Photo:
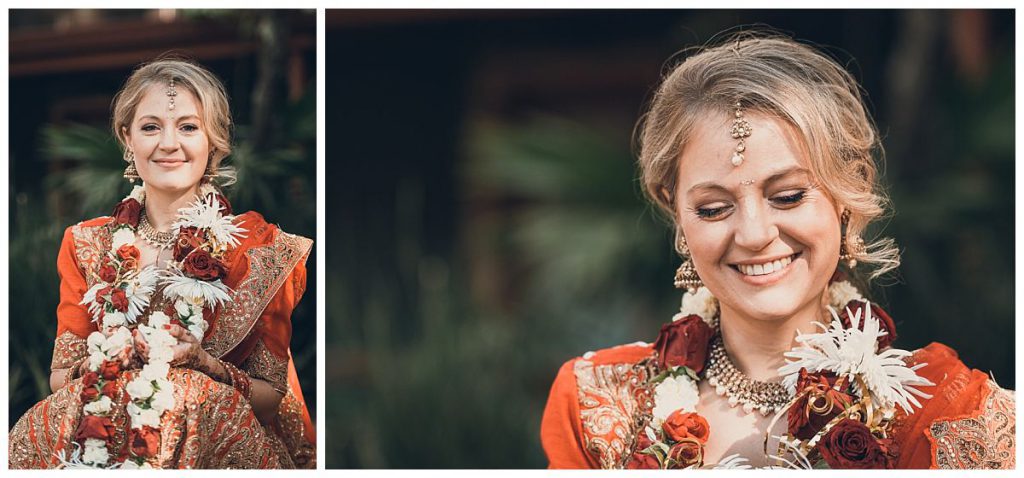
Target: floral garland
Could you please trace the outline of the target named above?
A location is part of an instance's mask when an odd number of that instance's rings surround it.
[[[891,468],[894,453],[889,433],[897,405],[908,414],[921,405],[915,397],[931,398],[914,387],[935,385],[914,372],[925,364],[907,367],[902,359],[912,353],[889,347],[896,336],[894,322],[884,311],[869,302],[846,280],[835,280],[828,288],[829,305],[834,320],[818,334],[798,334],[796,347],[785,354],[788,360],[779,370],[784,384],[795,397],[775,415],[768,432],[785,413],[788,431],[779,438],[779,450],[769,455],[765,439],[765,454],[785,468]],[[700,287],[695,294],[683,296],[680,312],[673,317],[673,322],[663,326],[654,345],[659,373],[649,381],[655,392],[651,420],[642,430],[626,468],[698,468],[704,466],[704,449],[711,432],[708,422],[697,412],[699,375],[703,370],[710,342],[718,325],[718,302],[706,287]],[[731,455],[718,464],[717,468],[751,468],[744,457]]]
[[[179,341],[167,331],[172,324],[180,325],[201,342],[209,325],[205,317],[218,306],[231,300],[228,287],[221,281],[228,273],[222,261],[226,252],[237,245],[245,230],[235,224],[230,205],[214,186],[203,185],[195,202],[179,211],[177,221],[171,226],[178,231],[168,269],[160,273],[153,265],[143,268],[139,266],[140,253],[134,242],[145,199],[144,187],[136,187],[113,211],[111,248],[100,263],[97,283],[85,293],[82,301],[101,330],[88,336],[88,371],[83,377],[83,389],[80,395],[83,406],[82,419],[74,438],[78,448],[69,459],[60,458],[67,467],[91,467],[152,468],[160,443],[160,426],[163,413],[175,407],[173,383],[168,379],[174,347]],[[136,323],[148,306],[159,284],[170,301],[166,309],[150,313],[147,324],[137,325],[149,348],[148,359],[136,377],[122,388],[131,399],[126,408],[130,421],[127,452],[118,453],[114,461],[111,453],[115,427],[110,417],[113,403],[122,390],[118,383],[122,354],[132,347],[132,336],[128,326]]]

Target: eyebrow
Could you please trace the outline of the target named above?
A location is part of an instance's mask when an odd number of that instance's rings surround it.
[[[174,118],[177,123],[183,120],[201,120],[197,115],[190,114],[188,115],[182,116]],[[162,120],[165,119],[155,115],[145,115],[141,117],[140,116],[139,121],[146,119]]]
[[[763,183],[770,183],[784,178],[788,176],[799,174],[804,174],[809,175],[810,171],[805,168],[798,166],[793,166],[774,173],[765,179]],[[699,189],[707,189],[727,191],[727,188],[717,183],[709,181],[696,184],[687,191],[687,195]]]

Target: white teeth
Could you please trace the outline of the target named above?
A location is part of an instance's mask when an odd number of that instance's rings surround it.
[[[773,272],[781,270],[792,262],[793,256],[792,256],[764,264],[750,265],[737,265],[737,268],[745,275],[755,276],[769,274]]]

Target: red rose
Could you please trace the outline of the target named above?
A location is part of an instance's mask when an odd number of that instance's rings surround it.
[[[109,260],[105,260],[102,265],[99,269],[98,274],[100,278],[103,282],[109,283],[113,283],[116,279],[117,273],[117,269]]]
[[[788,411],[788,433],[803,440],[810,439],[830,421],[851,405],[852,399],[848,394],[836,389],[837,377],[831,374],[816,373],[812,374],[807,372],[806,368],[801,368],[796,388],[797,395],[800,397]],[[845,380],[838,386],[841,390],[845,385]]]
[[[102,395],[108,396],[112,399],[116,397],[118,390],[118,385],[116,380],[109,380],[104,383],[101,391]]]
[[[139,249],[133,245],[129,244],[126,244],[119,247],[117,251],[118,257],[123,260],[132,259],[138,261],[141,256]]]
[[[197,249],[187,256],[183,263],[183,269],[185,273],[197,279],[210,281],[218,279],[224,276],[226,271],[223,265],[206,251],[201,249]]]
[[[658,352],[658,361],[662,369],[666,369],[676,366],[686,366],[699,374],[703,369],[708,350],[708,345],[713,333],[712,329],[697,315],[689,315],[673,322],[663,325],[654,346],[654,350]]]
[[[89,371],[83,375],[82,382],[83,387],[91,387],[97,384],[99,380],[99,374],[93,371]]]
[[[887,333],[878,338],[878,346],[879,350],[883,349],[891,345],[897,336],[895,324],[892,318],[882,309],[872,302],[871,307],[871,315],[880,322],[881,329]],[[863,330],[864,325],[865,309],[866,302],[854,299],[848,303],[838,315],[845,329],[853,326],[847,308],[851,314],[855,315],[860,311],[860,318],[859,330]]]
[[[702,445],[691,439],[675,444],[669,451],[668,458],[673,462],[670,468],[686,468],[698,464],[702,461],[703,449]]]
[[[120,364],[116,361],[111,360],[107,360],[102,363],[100,367],[99,374],[106,380],[114,380],[117,378],[120,371]]]
[[[709,426],[707,422],[703,417],[696,413],[677,410],[668,416],[662,426],[666,436],[674,441],[679,442],[689,438],[695,439],[701,444],[707,443],[709,435]]]
[[[660,464],[655,456],[649,454],[641,453],[654,443],[642,432],[638,438],[637,444],[635,450],[630,460],[626,465],[626,469],[660,469]]]
[[[198,228],[190,227],[181,228],[179,232],[178,237],[174,244],[172,252],[175,261],[183,261],[189,253],[198,248],[207,240],[205,231]]]
[[[118,204],[114,209],[112,214],[116,224],[125,224],[134,228],[138,226],[140,215],[142,208],[141,204],[135,199],[129,198]]]
[[[130,444],[133,455],[140,457],[148,457],[155,456],[159,450],[160,438],[159,431],[152,427],[144,425],[141,429],[131,429]]]
[[[886,457],[882,449],[867,427],[858,421],[848,418],[842,420],[830,429],[824,436],[817,446],[823,458],[831,469],[887,469]]]
[[[129,304],[124,290],[119,288],[114,288],[111,294],[110,302],[113,308],[121,312],[127,312]]]
[[[102,305],[107,301],[110,294],[114,289],[113,287],[104,287],[97,292],[95,297],[97,304]]]
[[[100,391],[94,386],[90,387],[87,387],[82,390],[80,394],[80,398],[83,403],[88,403],[93,401],[97,399],[100,395]]]
[[[103,417],[95,415],[83,415],[80,423],[75,433],[75,440],[83,443],[85,439],[92,438],[106,440],[114,436],[115,428],[113,423],[109,417]]]
[[[129,257],[128,259],[123,259],[121,263],[121,267],[123,270],[134,271],[138,270],[139,266],[138,259],[133,258]]]

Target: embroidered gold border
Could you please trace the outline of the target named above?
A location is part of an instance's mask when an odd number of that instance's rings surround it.
[[[288,388],[287,378],[288,368],[288,358],[280,359],[269,350],[261,338],[257,343],[250,355],[245,360],[240,368],[254,378],[265,380],[277,391],[282,393],[286,393]]]
[[[584,437],[584,448],[597,457],[602,469],[624,468],[631,456],[637,440],[637,434],[650,421],[650,413],[653,406],[653,395],[649,383],[653,370],[651,361],[645,360],[635,364],[625,363],[598,365],[581,358],[574,365],[580,409],[580,416]]]
[[[932,443],[933,462],[938,469],[1015,469],[1015,392],[1001,388],[991,380],[986,384],[989,389],[987,396],[976,416],[962,417],[950,420],[936,420],[929,428],[929,438]]]
[[[215,357],[222,357],[237,346],[250,332],[269,303],[286,280],[294,268],[308,253],[312,245],[312,240],[278,230],[274,241],[269,245],[251,248],[245,252],[249,261],[249,272],[242,282],[235,287],[231,302],[227,305],[218,318],[214,333],[203,341],[203,347]]]
[[[92,287],[97,282],[99,265],[106,251],[110,249],[112,235],[107,223],[87,227],[80,223],[72,227],[72,233],[75,249],[75,258],[79,267],[86,279],[87,287]]]

